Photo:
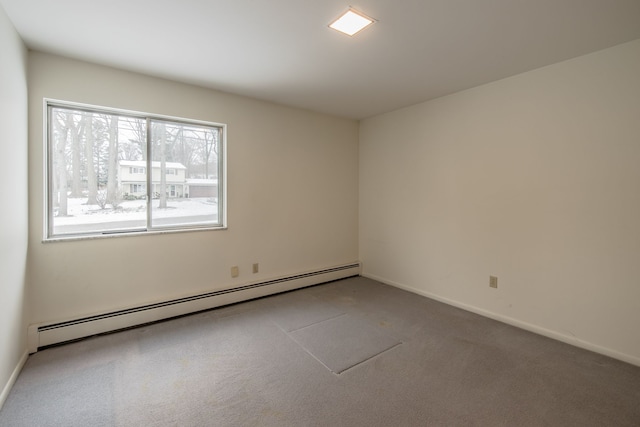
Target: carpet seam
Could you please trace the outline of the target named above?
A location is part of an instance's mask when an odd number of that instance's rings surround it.
[[[349,314],[345,312],[329,318],[322,320],[316,322],[299,328],[298,329],[288,330],[290,331],[285,330],[285,332],[290,333],[300,331],[307,328],[314,326],[327,321],[336,319],[343,316],[347,315]]]

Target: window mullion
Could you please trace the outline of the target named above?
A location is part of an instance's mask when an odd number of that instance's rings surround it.
[[[151,229],[152,219],[152,172],[153,174],[152,165],[152,125],[151,120],[148,116],[146,119],[146,176],[147,210],[146,214],[147,221],[146,228],[147,230]]]

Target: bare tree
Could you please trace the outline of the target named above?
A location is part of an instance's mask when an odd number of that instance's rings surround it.
[[[75,115],[72,111],[66,110],[66,126],[72,140],[71,149],[71,172],[72,178],[71,193],[71,197],[78,198],[82,196],[81,177],[81,141],[82,127],[80,123],[76,123],[75,119]]]
[[[107,192],[106,190],[102,189],[101,189],[97,191],[96,198],[96,203],[101,209],[105,209],[108,203]]]
[[[119,128],[118,130],[119,117],[115,115],[111,115],[109,122],[109,149],[108,156],[107,189],[106,195],[107,203],[109,203],[115,208],[118,203],[117,174],[118,160],[118,136]]]
[[[146,126],[146,121],[138,118],[122,118],[129,125],[127,134],[131,136],[127,139],[127,145],[126,150],[123,154],[123,159],[137,161],[142,160],[146,160],[147,156],[146,143],[146,135],[147,131]]]
[[[86,169],[88,195],[87,202],[88,205],[93,205],[97,204],[97,188],[98,190],[97,181],[96,170],[94,162],[94,146],[93,123],[93,113],[87,112],[83,112],[83,118],[84,122]]]
[[[159,208],[167,208],[167,189],[166,174],[167,170],[166,163],[172,161],[182,161],[177,156],[176,150],[180,145],[176,143],[183,138],[184,130],[184,126],[180,125],[168,125],[161,121],[153,123],[153,160],[159,157],[160,167],[160,175]]]
[[[57,173],[56,185],[58,196],[58,216],[68,216],[68,197],[67,193],[68,189],[67,176],[67,166],[65,154],[69,131],[69,127],[66,125],[67,121],[57,121],[58,126],[62,126],[57,135],[57,143],[55,149],[55,158],[56,166],[54,169]],[[67,112],[67,116],[72,115]]]
[[[211,156],[212,152],[218,153],[218,147],[219,131],[205,131],[204,134],[203,157],[205,178],[209,179],[209,160]]]
[[[146,121],[138,118],[124,117],[119,117],[119,129],[123,131],[119,140],[119,158],[122,160],[141,161],[146,159]]]
[[[160,134],[160,187],[159,204],[159,208],[163,209],[167,209],[166,174],[166,149],[167,137],[166,126],[164,122],[160,122],[158,127]]]

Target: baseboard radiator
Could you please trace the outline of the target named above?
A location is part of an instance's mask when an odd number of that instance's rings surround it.
[[[45,347],[95,335],[114,331],[222,306],[248,300],[358,275],[360,274],[360,263],[353,263],[299,274],[248,284],[233,288],[215,291],[114,311],[55,323],[31,325],[28,332],[29,353],[33,353]]]

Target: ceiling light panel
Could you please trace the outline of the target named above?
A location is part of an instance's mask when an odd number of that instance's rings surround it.
[[[348,35],[352,36],[375,22],[375,20],[352,8],[349,8],[346,12],[330,24],[329,27]]]

